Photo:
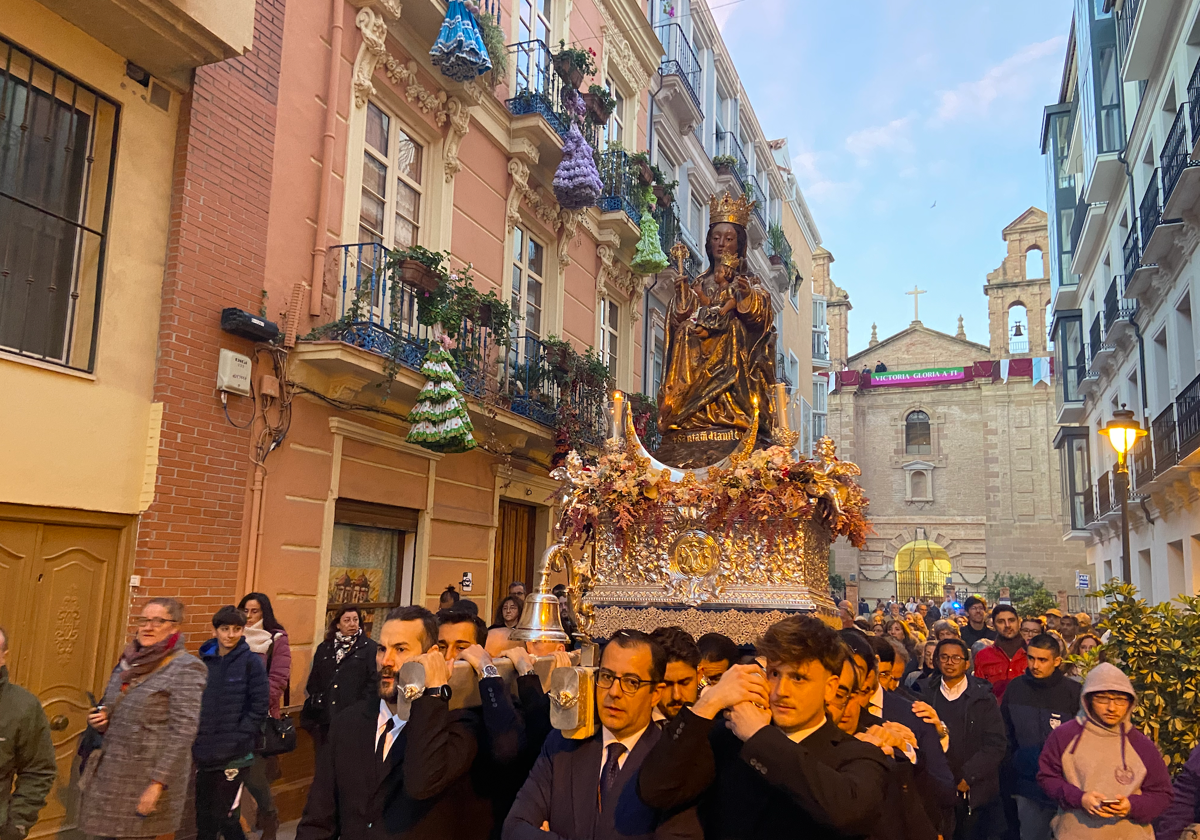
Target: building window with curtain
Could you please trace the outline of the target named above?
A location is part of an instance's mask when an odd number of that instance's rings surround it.
[[[421,222],[423,149],[401,125],[398,120],[373,102],[368,102],[363,157],[363,182],[360,209],[359,241],[379,243],[389,248],[406,248],[418,243]]]
[[[518,317],[517,335],[525,343],[542,339],[543,334],[544,246],[520,226],[515,226],[513,233],[511,303]]]
[[[929,416],[926,412],[917,410],[910,413],[907,417],[905,423],[905,452],[910,455],[926,455],[931,453],[931,432]]]
[[[601,357],[607,365],[611,375],[615,378],[618,371],[618,360],[620,309],[616,302],[606,298],[600,300],[599,309],[599,340],[598,349]]]
[[[119,111],[119,106],[93,89],[5,40],[0,43],[0,150],[0,274],[0,308],[0,349],[79,370],[93,371],[101,300],[102,271],[106,249]]]

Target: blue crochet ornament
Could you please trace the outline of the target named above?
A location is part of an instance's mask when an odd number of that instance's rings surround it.
[[[432,62],[448,78],[462,82],[469,81],[490,70],[492,64],[475,18],[461,0],[450,0],[446,14],[437,40],[430,51]]]

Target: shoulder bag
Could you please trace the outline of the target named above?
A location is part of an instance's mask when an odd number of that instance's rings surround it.
[[[264,756],[272,756],[291,752],[297,747],[297,735],[294,723],[290,716],[284,714],[279,718],[272,717],[268,710],[268,715],[263,725],[262,740],[262,745],[258,752]],[[274,638],[268,652],[266,669],[269,677],[275,642]],[[290,679],[289,685],[285,686],[283,701],[284,706],[290,705]]]

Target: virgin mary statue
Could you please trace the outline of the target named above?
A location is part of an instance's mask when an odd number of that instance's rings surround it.
[[[769,445],[769,434],[774,424],[772,396],[775,382],[775,314],[769,293],[747,265],[747,221],[754,204],[739,195],[735,200],[727,193],[710,201],[710,225],[705,242],[708,270],[693,280],[682,274],[677,280],[666,324],[666,368],[658,397],[659,411],[658,426],[663,440],[655,456],[665,463],[685,469],[713,464],[730,454],[750,429],[756,407],[759,414],[757,447]]]

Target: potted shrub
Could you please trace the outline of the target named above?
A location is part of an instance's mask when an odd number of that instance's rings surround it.
[[[784,232],[779,224],[775,223],[770,223],[767,234],[767,244],[770,251],[769,260],[772,266],[780,267],[784,266],[786,261],[784,255],[787,251],[788,245]]]
[[[638,176],[640,183],[644,186],[651,186],[654,182],[653,171],[650,164],[648,152],[639,152],[628,156],[629,168]]]
[[[719,175],[736,175],[737,160],[733,155],[718,155],[713,158],[713,164]]]
[[[582,94],[588,113],[594,123],[598,125],[606,124],[610,118],[616,106],[616,100],[605,88],[597,84],[592,84],[586,93]]]
[[[673,192],[678,185],[678,180],[667,182],[665,176],[657,165],[651,165],[651,169],[653,177],[653,192],[659,206],[667,206],[673,203],[674,199]]]
[[[430,251],[420,246],[413,246],[409,248],[392,250],[388,258],[388,266],[394,278],[425,292],[435,292],[448,276],[445,267],[447,255]]]
[[[595,62],[596,54],[593,48],[584,49],[575,47],[567,47],[564,40],[560,40],[560,49],[552,57],[553,66],[560,77],[575,90],[579,89],[585,77],[593,75],[597,72]]]

